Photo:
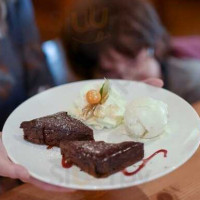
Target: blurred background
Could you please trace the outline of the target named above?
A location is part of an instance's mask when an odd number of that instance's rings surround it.
[[[196,35],[200,34],[200,17],[199,15],[200,1],[196,0],[169,0],[165,1],[159,0],[148,0],[153,4],[159,15],[164,25],[172,36],[185,36]],[[59,37],[62,29],[64,20],[67,15],[69,11],[69,7],[73,1],[71,0],[61,0],[57,1],[53,0],[44,0],[40,1],[36,0],[33,0],[34,7],[35,11],[36,19],[41,35],[42,41],[50,40]]]
[[[95,5],[90,5],[91,1],[83,1],[77,8],[78,0],[74,8],[75,1],[71,0],[0,0],[0,107],[1,111],[0,120],[1,129],[9,114],[21,103],[31,96],[35,94],[51,87],[73,81],[87,79],[104,77],[137,80],[141,81],[147,78],[160,78],[164,80],[166,88],[176,93],[184,98],[191,104],[197,103],[200,99],[200,8],[200,0],[169,0],[165,1],[161,0],[123,0],[123,7],[118,0],[112,0],[113,6],[103,0],[94,1]],[[84,22],[80,19],[80,24],[73,25],[80,31],[78,35],[68,30],[68,23],[73,9],[75,9],[75,14],[81,18],[82,12],[88,10],[89,6],[94,6],[93,11],[97,13],[96,23],[92,24],[97,26],[98,32],[97,37],[91,40],[96,30],[84,31]],[[0,178],[0,194],[7,190],[12,188],[21,183],[20,181],[13,180],[5,178]],[[104,10],[106,16],[105,27],[98,21],[101,8]],[[123,21],[127,26],[123,28]],[[149,3],[154,6],[149,8]],[[102,5],[96,9],[96,5]],[[122,23],[116,23],[122,19]],[[90,41],[85,44],[84,41]]]

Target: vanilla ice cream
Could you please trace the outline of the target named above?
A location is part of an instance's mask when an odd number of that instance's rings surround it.
[[[168,106],[164,102],[147,97],[143,97],[132,101],[131,103],[127,105],[124,117],[124,121],[126,129],[128,133],[131,137],[138,138],[147,139],[154,138],[164,133],[168,122]]]

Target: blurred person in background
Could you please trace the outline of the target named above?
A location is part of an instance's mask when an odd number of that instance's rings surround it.
[[[188,59],[180,59],[174,56],[172,52],[172,41],[169,35],[161,23],[159,18],[156,12],[149,2],[144,0],[93,0],[95,1],[88,0],[86,1],[76,1],[71,9],[67,22],[63,36],[63,41],[73,74],[71,80],[76,80],[98,78],[112,78],[133,80],[140,81],[149,78],[159,78],[164,80],[165,88],[170,90],[186,99],[188,102],[193,103],[200,100],[200,79],[200,60],[195,61]]]
[[[3,124],[10,113],[21,103],[29,97],[53,85],[52,79],[47,67],[46,61],[42,51],[38,33],[34,20],[34,17],[32,9],[31,1],[27,0],[0,0],[0,125],[2,129]],[[57,191],[70,191],[70,190],[57,187],[39,181],[31,177],[26,169],[19,165],[17,165],[11,162],[8,157],[5,149],[2,143],[2,133],[0,133],[0,176],[8,177],[15,179],[21,179],[22,181],[31,183],[43,189]],[[4,185],[1,180],[4,180],[0,177],[0,193],[2,192]]]

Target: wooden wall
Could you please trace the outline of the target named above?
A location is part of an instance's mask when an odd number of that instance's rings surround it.
[[[61,29],[62,29],[63,25],[65,22],[66,14],[70,5],[71,1],[69,0],[32,0],[34,5],[36,21],[40,31],[42,40],[47,40],[59,37]]]
[[[173,36],[174,35],[200,35],[200,1],[198,0],[153,0],[159,14],[164,24]]]
[[[151,0],[155,6],[164,24],[172,35],[193,35],[200,34],[200,0]],[[66,14],[70,5],[73,0],[32,0],[34,5],[37,23],[39,27],[40,33],[41,31],[42,40],[48,40],[59,36],[64,23],[65,23]]]

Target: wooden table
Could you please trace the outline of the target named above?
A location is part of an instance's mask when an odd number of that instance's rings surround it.
[[[120,190],[104,191],[98,191],[94,192],[88,191],[77,191],[73,193],[56,193],[43,191],[29,184],[25,184],[14,189],[0,196],[0,200],[103,200],[165,200],[200,200],[200,147],[198,150],[190,160],[181,167],[175,171],[161,178],[151,182],[135,187]],[[194,106],[196,110],[200,113],[200,103]]]

